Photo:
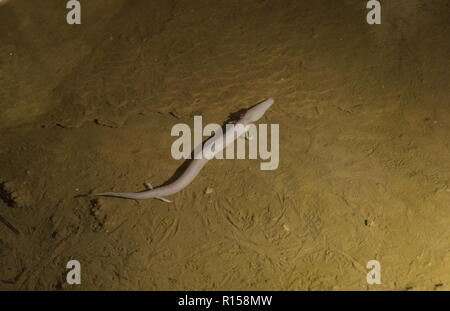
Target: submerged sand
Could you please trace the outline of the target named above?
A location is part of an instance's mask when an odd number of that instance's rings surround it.
[[[70,26],[65,23],[66,6],[59,1],[8,1],[0,7],[0,290],[30,289],[263,290],[450,290],[450,95],[449,91],[450,55],[450,30],[447,1],[399,1],[382,3],[382,25],[367,25],[365,1],[234,1],[153,1],[99,0],[82,2],[82,25]],[[197,179],[186,189],[172,197],[172,205],[156,200],[135,201],[106,198],[94,199],[75,196],[93,191],[139,191],[145,181],[157,185],[169,179],[184,162],[171,158],[171,127],[178,123],[193,124],[193,115],[202,115],[206,123],[222,123],[232,113],[270,97],[277,101],[260,122],[280,124],[280,164],[276,171],[260,171],[260,160],[214,160],[207,164]],[[66,262],[76,258],[82,265],[82,285],[73,286],[66,284]],[[382,285],[368,285],[366,263],[374,258],[382,264]]]

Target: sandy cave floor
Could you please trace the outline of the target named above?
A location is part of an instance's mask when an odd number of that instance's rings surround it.
[[[82,283],[76,289],[221,290],[450,290],[450,44],[449,1],[402,0],[382,2],[382,25],[369,26],[365,21],[365,1],[340,1],[238,0],[220,1],[144,1],[108,0],[82,1],[82,25],[70,26],[65,23],[66,6],[59,1],[10,0],[0,7],[0,290],[75,289],[65,283],[66,263],[73,258],[82,264]],[[183,162],[171,158],[171,127],[177,123],[193,123],[193,115],[202,115],[205,122],[224,122],[230,113],[253,105],[271,96],[277,101],[260,122],[280,124],[280,165],[276,171],[259,171],[260,160],[215,160],[208,163],[197,179],[187,189],[171,197],[172,205],[155,200],[138,201],[103,198],[96,200],[75,196],[93,191],[141,190],[143,181],[158,185],[169,179]],[[382,285],[371,286],[366,283],[366,263],[375,258],[382,264]]]

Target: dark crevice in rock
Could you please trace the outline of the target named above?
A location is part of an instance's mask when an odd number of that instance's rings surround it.
[[[117,126],[110,124],[106,124],[102,122],[97,119],[94,119],[94,123],[97,125],[110,128],[119,128],[119,126]]]
[[[17,204],[13,197],[11,192],[8,191],[4,182],[2,183],[0,183],[0,199],[8,206],[13,208],[17,207]]]

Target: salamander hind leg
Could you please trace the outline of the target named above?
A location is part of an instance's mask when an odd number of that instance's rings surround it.
[[[158,196],[155,196],[154,198],[162,201],[168,203],[172,203],[172,201],[166,198]],[[149,190],[153,190],[154,189],[152,185],[149,183],[144,183],[145,187]]]

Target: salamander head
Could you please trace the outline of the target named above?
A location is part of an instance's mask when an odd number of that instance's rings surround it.
[[[261,118],[270,106],[274,104],[274,100],[271,98],[268,99],[254,106],[246,111],[244,115],[241,119],[240,121],[244,123],[251,123],[255,122]]]

